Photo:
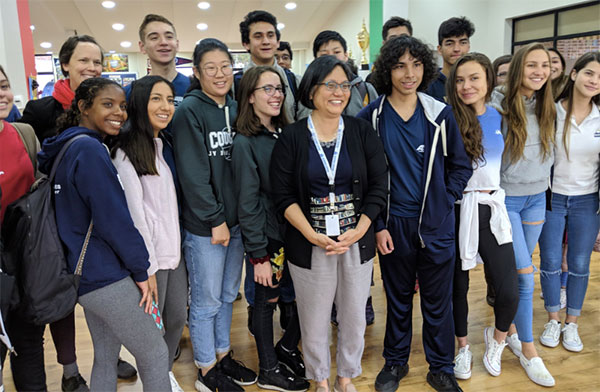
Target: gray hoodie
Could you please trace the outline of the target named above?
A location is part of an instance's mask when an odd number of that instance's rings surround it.
[[[518,161],[511,163],[507,156],[503,157],[501,169],[501,181],[500,185],[505,191],[507,196],[525,196],[538,194],[547,190],[549,185],[550,170],[554,161],[554,151],[553,147],[545,159],[543,159],[542,145],[540,140],[539,125],[535,113],[535,107],[536,101],[534,96],[530,99],[524,99],[527,129],[527,137],[524,149],[523,155]],[[492,92],[490,104],[503,113],[502,102],[504,98],[503,90],[497,88]],[[505,140],[508,131],[506,122],[503,118],[502,131]]]

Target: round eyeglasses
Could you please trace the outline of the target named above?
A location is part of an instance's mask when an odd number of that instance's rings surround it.
[[[209,65],[202,68],[204,72],[207,76],[212,77],[216,76],[217,73],[219,69],[220,69],[223,74],[223,75],[228,76],[232,74],[233,72],[233,68],[232,64],[228,64],[220,67],[218,67],[214,65]]]

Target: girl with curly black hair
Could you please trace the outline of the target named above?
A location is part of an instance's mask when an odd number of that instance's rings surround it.
[[[435,63],[430,49],[416,38],[402,36],[389,39],[384,45],[376,62],[374,78],[383,95],[360,112],[358,116],[372,122],[383,143],[390,168],[389,193],[386,213],[381,215],[375,226],[377,245],[388,306],[384,351],[385,365],[376,378],[375,387],[376,391],[395,391],[401,378],[408,373],[408,358],[410,351],[413,290],[417,273],[419,277],[423,318],[423,343],[430,370],[426,380],[437,390],[460,391],[453,372],[454,341],[452,307],[452,277],[454,266],[454,202],[459,199],[472,173],[471,161],[466,153],[462,138],[450,107],[423,93],[435,75]]]

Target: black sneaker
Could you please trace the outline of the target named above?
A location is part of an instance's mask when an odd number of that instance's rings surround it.
[[[61,387],[63,392],[89,392],[90,390],[84,378],[78,373],[76,376],[68,378],[62,377]]]
[[[229,392],[241,392],[245,390],[228,377],[220,372],[217,366],[215,366],[209,370],[205,376],[202,376],[202,372],[199,368],[198,375],[194,385],[196,390],[202,392],[214,392],[218,391]]]
[[[284,366],[278,365],[274,370],[260,370],[257,384],[260,388],[285,392],[307,391],[311,384],[303,378],[297,377]]]
[[[243,363],[232,358],[233,351],[231,351],[218,363],[219,371],[225,375],[229,376],[234,382],[240,385],[249,385],[254,384],[257,380],[257,374],[249,368],[245,367]],[[221,388],[219,389],[223,391],[227,391]]]
[[[238,301],[242,299],[242,296],[241,292],[238,291],[237,295],[236,296],[235,301]]]
[[[391,392],[396,391],[399,385],[400,380],[407,375],[409,368],[408,364],[402,365],[388,365],[386,364],[376,377],[375,384],[375,390],[379,392]]]
[[[247,327],[249,332],[251,336],[254,336],[253,328],[252,324],[253,318],[253,306],[249,305],[247,308],[248,317],[247,322]]]
[[[297,376],[304,378],[305,376],[305,367],[302,355],[300,351],[296,348],[292,350],[288,350],[282,347],[281,342],[279,342],[275,347],[275,351],[279,362],[283,364],[292,372]]]
[[[375,320],[375,315],[372,303],[372,296],[369,296],[367,302],[365,312],[366,318],[366,322],[367,326],[369,326],[373,324]]]
[[[427,381],[436,391],[441,392],[463,392],[456,380],[454,374],[443,372],[442,371],[435,373],[429,371],[427,375]]]
[[[129,379],[135,377],[137,374],[137,370],[129,363],[119,358],[118,361],[117,371],[117,375],[119,379]]]

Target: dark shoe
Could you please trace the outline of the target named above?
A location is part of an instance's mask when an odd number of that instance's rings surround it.
[[[217,392],[215,391],[240,392],[245,390],[228,377],[220,372],[217,366],[211,368],[205,376],[202,376],[202,372],[199,368],[198,375],[194,385],[196,390],[202,392]]]
[[[486,300],[487,304],[491,307],[494,307],[495,305],[495,297],[494,297],[488,295],[486,296]]]
[[[181,354],[181,349],[180,345],[178,345],[174,354],[174,361],[177,361],[179,358]]]
[[[63,392],[89,392],[90,390],[84,378],[78,373],[76,376],[69,378],[62,377],[61,387]]]
[[[248,314],[247,325],[249,333],[253,336],[254,336],[253,328],[252,324],[253,316],[253,306],[249,305],[248,305],[247,310]]]
[[[134,377],[137,375],[137,371],[132,365],[125,361],[119,358],[118,360],[117,375],[119,379],[129,379]]]
[[[337,317],[337,311],[335,303],[333,303],[330,321],[332,325],[337,327],[338,326]]]
[[[218,363],[219,371],[225,375],[229,376],[234,382],[240,385],[249,385],[254,384],[257,380],[257,376],[255,372],[248,368],[241,362],[233,359],[232,357],[233,351],[231,351]],[[225,389],[219,388],[219,390],[223,391],[227,391]]]
[[[494,307],[495,303],[495,293],[494,289],[492,285],[488,283],[487,288],[486,302],[487,302],[489,306]]]
[[[242,299],[242,295],[241,292],[238,292],[236,297],[235,300],[236,301],[237,301]]]
[[[436,391],[441,392],[463,392],[456,380],[454,374],[443,372],[442,371],[435,373],[429,371],[427,375],[427,381]]]
[[[366,322],[367,326],[371,325],[373,324],[375,320],[375,316],[373,307],[372,302],[372,296],[369,296],[367,302],[365,311],[366,315]]]
[[[280,312],[280,325],[282,330],[286,330],[287,326],[295,313],[297,313],[297,308],[295,302],[284,302],[280,300],[278,304]]]
[[[376,378],[375,383],[375,387],[376,391],[381,392],[393,392],[397,390],[400,380],[407,375],[409,368],[408,364],[403,365],[384,365],[383,369],[379,373]]]
[[[297,377],[284,367],[280,365],[272,370],[260,370],[257,384],[260,388],[281,391],[285,392],[305,391],[310,387],[310,383],[301,377]]]
[[[297,376],[304,378],[305,376],[305,366],[303,360],[302,353],[296,348],[290,351],[282,347],[280,341],[275,347],[275,351],[279,362],[283,364],[292,372]]]

